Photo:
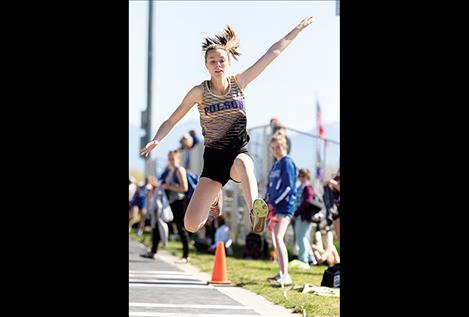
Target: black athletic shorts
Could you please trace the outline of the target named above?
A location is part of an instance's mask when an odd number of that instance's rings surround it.
[[[238,149],[226,149],[220,150],[206,147],[203,154],[204,164],[202,173],[200,177],[206,177],[212,180],[220,182],[223,186],[231,179],[230,174],[230,170],[237,155],[244,153],[250,155],[245,147]]]

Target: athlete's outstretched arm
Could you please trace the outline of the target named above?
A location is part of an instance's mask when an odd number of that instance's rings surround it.
[[[303,29],[310,25],[313,21],[313,17],[311,16],[304,19],[291,31],[284,37],[271,46],[265,54],[255,63],[250,67],[237,75],[238,82],[242,89],[243,89],[253,80],[259,75],[296,37]]]
[[[148,155],[159,143],[171,130],[187,113],[194,105],[201,102],[202,89],[199,85],[192,88],[186,95],[181,103],[168,119],[162,123],[152,141],[148,142],[145,147],[140,150],[140,155]]]

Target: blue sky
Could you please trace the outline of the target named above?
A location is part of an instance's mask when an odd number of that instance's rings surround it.
[[[255,80],[246,88],[246,108],[249,128],[267,124],[272,116],[279,117],[285,126],[305,131],[315,128],[315,96],[317,92],[322,108],[324,123],[340,122],[340,62],[340,35],[339,31],[340,17],[336,15],[336,2],[330,1],[154,1],[153,58],[152,137],[160,125],[175,110],[189,89],[210,77],[205,67],[201,44],[205,37],[221,33],[228,23],[240,37],[241,45],[239,49],[242,54],[237,61],[233,60],[230,73],[235,74],[249,67],[261,57],[271,45],[284,36],[305,17],[311,15],[315,17],[315,22],[298,35],[294,42]],[[139,127],[141,112],[146,108],[148,1],[129,1],[129,125]],[[178,124],[200,120],[195,106]]]

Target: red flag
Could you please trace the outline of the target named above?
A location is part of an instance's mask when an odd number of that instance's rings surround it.
[[[318,99],[316,96],[316,118],[318,130],[318,134],[320,139],[325,139],[325,131],[322,117],[320,104]],[[329,145],[328,144],[326,140],[325,141],[325,146]]]

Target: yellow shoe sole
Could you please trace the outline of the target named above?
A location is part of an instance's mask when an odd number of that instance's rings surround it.
[[[252,215],[252,221],[253,231],[256,233],[261,233],[264,231],[265,223],[265,219],[268,213],[268,207],[264,200],[262,199],[256,199],[253,204]]]

